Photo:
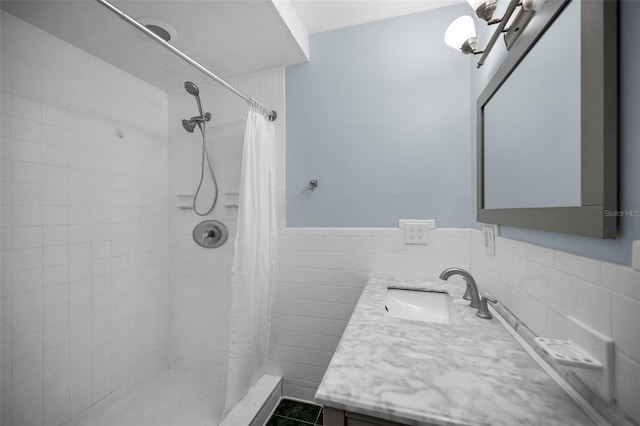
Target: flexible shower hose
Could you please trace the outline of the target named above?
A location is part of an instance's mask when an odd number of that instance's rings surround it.
[[[198,127],[200,128],[202,135],[202,151],[201,172],[200,181],[194,196],[193,203],[193,209],[196,214],[200,216],[205,216],[211,213],[215,207],[218,197],[218,186],[213,167],[211,163],[206,145],[206,125],[203,121],[202,124],[198,123]],[[214,198],[210,208],[204,213],[198,212],[196,205],[199,194],[203,183],[205,171],[205,159],[211,176],[214,189]]]

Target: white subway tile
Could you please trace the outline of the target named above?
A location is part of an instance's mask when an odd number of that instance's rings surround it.
[[[42,204],[43,200],[43,191],[41,185],[14,183],[12,190],[12,200],[13,204],[20,205],[38,205]]]
[[[63,147],[67,148],[67,133],[66,129],[56,126],[55,124],[51,125],[53,123],[48,123],[43,125],[43,143],[45,144]]]
[[[60,423],[52,423],[61,417],[63,421],[67,418],[69,410],[69,384],[67,379],[64,375],[68,373],[63,369],[48,372],[45,376],[44,398],[45,422],[49,421],[53,422],[45,424],[58,424]],[[57,412],[57,409],[61,409],[62,413]],[[67,407],[65,408],[57,408],[59,407]]]
[[[43,376],[43,359],[42,354],[38,353],[18,360],[13,363],[13,379],[11,384],[15,385],[30,380],[35,380],[39,379],[42,380]]]
[[[42,213],[42,224],[46,226],[60,226],[69,224],[69,212],[67,206],[44,206]]]
[[[71,263],[90,260],[91,258],[91,244],[87,243],[81,243],[77,244],[69,244],[69,259]]]
[[[42,141],[42,126],[40,122],[32,120],[20,118],[14,116],[11,121],[11,132],[13,138],[21,140],[34,142],[38,142],[38,143]]]
[[[568,328],[568,321],[566,317],[558,313],[551,309],[547,310],[547,331],[546,336],[540,336],[545,337],[560,339],[569,339],[567,328]]]
[[[60,246],[52,246],[43,248],[43,254],[44,258],[43,263],[45,267],[51,266],[62,265],[67,265],[69,262],[69,252],[68,245],[62,245]]]
[[[44,268],[44,278],[43,282],[45,288],[50,287],[57,286],[69,282],[69,268],[67,264],[56,265]]]
[[[18,294],[23,292],[32,291],[39,289],[42,289],[43,283],[43,271],[41,268],[22,271],[18,271],[13,274],[13,287],[12,289],[14,294]],[[3,296],[4,294],[4,288],[3,290]]]
[[[555,266],[557,269],[566,273],[590,282],[600,285],[601,281],[601,262],[594,260],[560,251],[555,251]]]
[[[602,262],[602,286],[612,290],[620,294],[634,299],[640,302],[640,271],[636,271],[626,266],[619,265],[606,262]]]
[[[92,240],[91,235],[91,225],[70,225],[69,228],[69,240],[71,244],[78,243],[87,243]]]
[[[11,259],[12,264],[11,266],[13,271],[19,271],[31,269],[41,268],[43,265],[43,258],[42,249],[38,247],[39,248],[33,248],[14,250],[13,249]]]
[[[74,340],[83,337],[89,337],[91,330],[91,317],[80,317],[75,319],[70,320],[69,327],[69,336],[71,340]]]
[[[70,326],[68,322],[64,322],[64,323],[52,326],[44,330],[44,349],[50,349],[56,347],[69,341],[70,335]]]
[[[350,304],[298,300],[293,303],[289,300],[276,298],[273,303],[273,312],[288,315],[294,315],[306,317],[323,318],[348,321],[354,309],[354,305]]]
[[[43,332],[40,330],[14,339],[13,344],[13,358],[14,362],[32,355],[42,353],[43,349]]]
[[[91,190],[89,188],[73,187],[68,188],[69,200],[69,204],[75,206],[84,206],[86,207],[90,205]]]
[[[33,292],[28,292],[16,294],[13,297],[13,314],[16,316],[26,315],[32,313],[38,312],[42,312],[43,308],[43,295],[41,291],[31,291]]]
[[[554,251],[550,249],[540,246],[532,244],[526,244],[526,257],[530,260],[544,265],[554,267]]]
[[[41,247],[43,243],[43,229],[40,227],[24,227],[20,228],[15,228],[11,230],[12,237],[12,248],[17,249]],[[5,249],[8,247],[4,246],[2,247]]]
[[[62,186],[66,186],[68,183],[68,168],[52,165],[46,165],[46,164],[42,166],[41,174],[42,172],[42,183],[45,185]]]
[[[67,341],[65,343],[55,347],[48,349],[44,353],[44,370],[47,371],[54,369],[59,366],[66,366],[68,369],[69,359],[69,345]]]
[[[63,304],[68,305],[69,301],[69,285],[57,285],[59,286],[48,287],[44,289],[44,306],[49,307],[58,305]]]
[[[613,294],[613,304],[612,308],[613,320],[613,337],[617,349],[636,362],[640,364],[640,302],[617,294]]]
[[[627,357],[617,350],[615,353],[615,396],[620,408],[637,422],[640,422],[640,365]]]
[[[68,209],[68,216],[69,224],[74,225],[91,225],[91,208],[84,206],[70,206]]]
[[[77,297],[75,298],[71,298],[69,308],[69,320],[72,321],[82,317],[90,316],[91,312],[91,297],[81,298]]]
[[[18,161],[34,163],[40,163],[42,160],[42,144],[38,142],[33,142],[25,140],[17,139],[13,139],[12,146],[12,159]]]
[[[37,227],[43,225],[43,210],[42,206],[36,205],[14,205],[12,213],[13,217],[13,225],[17,227]]]
[[[38,122],[42,117],[42,104],[31,99],[25,98],[20,96],[14,95],[11,100],[11,112],[13,116],[22,118]]]
[[[91,269],[92,277],[98,277],[107,275],[111,273],[110,266],[110,258],[103,258],[101,259],[91,260]]]
[[[495,242],[496,250],[499,251],[505,251],[509,253],[522,258],[526,257],[526,244],[522,242],[499,236],[496,236]]]
[[[573,280],[573,300],[572,315],[597,331],[607,336],[612,336],[611,316],[612,310],[611,292],[596,285],[575,277]]]
[[[11,389],[13,402],[13,412],[14,424],[39,424],[35,421],[42,415],[43,407],[42,378],[34,377],[34,378],[18,384]],[[40,423],[43,421],[40,418]]]
[[[68,166],[68,152],[66,148],[61,147],[54,145],[46,144],[42,144],[42,163],[47,164],[64,167]]]
[[[58,226],[45,226],[42,231],[43,235],[43,244],[45,247],[54,246],[58,246],[65,245],[69,243],[69,227],[65,225]]]
[[[44,315],[44,329],[48,328],[62,324],[69,321],[69,303],[58,304],[51,306],[45,306]]]
[[[59,128],[65,129],[67,125],[67,110],[48,105],[44,104],[46,105],[42,105],[42,120],[44,124],[48,125],[55,126]],[[66,143],[66,137],[65,140]]]
[[[111,245],[110,241],[97,241],[91,243],[91,259],[100,259],[110,257],[111,254],[110,249]]]

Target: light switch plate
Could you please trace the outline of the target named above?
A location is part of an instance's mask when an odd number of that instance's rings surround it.
[[[495,255],[495,237],[498,232],[497,225],[488,225],[482,224],[482,230],[484,238],[484,242],[485,252],[490,255]]]
[[[633,241],[632,248],[632,269],[640,271],[640,240],[635,240],[637,241]]]

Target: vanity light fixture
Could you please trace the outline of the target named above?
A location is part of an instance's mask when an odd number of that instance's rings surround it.
[[[472,8],[475,12],[477,17],[484,20],[484,21],[491,22],[494,13],[497,5],[498,0],[467,0],[468,3]]]
[[[477,50],[478,41],[472,16],[462,16],[453,21],[446,30],[444,38],[447,45],[466,54],[482,54],[477,66],[479,69],[485,62],[487,57],[494,46],[500,34],[504,34],[504,39],[507,50],[511,48],[528,24],[535,12],[536,0],[510,0],[502,18],[494,19],[493,15],[496,9],[498,0],[466,0],[474,10],[477,17],[485,21],[489,25],[498,25],[484,50]],[[517,8],[521,8],[513,20],[511,18]]]
[[[471,16],[466,15],[456,19],[450,24],[445,33],[444,40],[447,45],[466,54],[476,54],[483,53],[476,50],[478,43],[474,22]]]

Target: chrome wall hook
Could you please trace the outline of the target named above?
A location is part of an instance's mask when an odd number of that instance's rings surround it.
[[[312,191],[314,191],[318,186],[318,181],[317,179],[313,179],[309,181],[309,184],[307,188],[308,189]]]

